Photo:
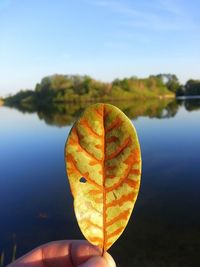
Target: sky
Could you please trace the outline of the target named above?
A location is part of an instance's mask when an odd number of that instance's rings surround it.
[[[151,74],[166,73],[176,73],[181,83],[185,83],[189,78],[200,79],[200,0],[194,0],[92,0],[0,0],[0,96],[6,96],[22,89],[34,89],[36,83],[40,81],[44,76],[55,74],[86,74],[103,81],[111,81],[115,78],[120,78],[134,76],[147,77]]]

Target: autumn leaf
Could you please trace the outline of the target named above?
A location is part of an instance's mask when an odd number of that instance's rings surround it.
[[[80,229],[88,241],[106,251],[118,238],[124,230],[127,224],[134,206],[138,193],[140,184],[141,168],[141,158],[139,142],[135,128],[125,114],[113,105],[100,103],[89,106],[75,123],[72,128],[67,141],[65,149],[66,159],[66,167],[71,189],[74,199],[74,207],[76,216]]]

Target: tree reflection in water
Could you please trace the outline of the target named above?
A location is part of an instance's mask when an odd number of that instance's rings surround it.
[[[145,100],[126,101],[108,102],[114,105],[121,109],[130,119],[136,119],[141,116],[152,118],[167,118],[174,117],[178,110],[180,104],[174,99],[151,99]],[[16,106],[17,109],[24,113],[28,112],[29,113],[37,113],[40,120],[44,120],[47,124],[56,126],[61,127],[72,124],[80,115],[83,110],[92,103],[54,103],[53,105],[41,106],[37,107],[29,106]]]

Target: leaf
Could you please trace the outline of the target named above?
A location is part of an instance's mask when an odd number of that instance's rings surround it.
[[[83,113],[77,122],[73,126],[70,133],[65,147],[66,159],[66,167],[71,189],[74,199],[74,207],[76,216],[79,226],[87,240],[93,244],[98,246],[105,252],[116,241],[123,231],[127,224],[132,211],[139,191],[141,170],[141,158],[139,142],[137,136],[136,131],[131,122],[124,113],[114,106],[100,103],[89,106]]]

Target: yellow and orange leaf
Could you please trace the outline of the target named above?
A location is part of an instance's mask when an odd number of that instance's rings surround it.
[[[126,227],[132,211],[139,191],[141,171],[141,156],[139,143],[136,131],[131,122],[122,111],[112,105],[99,103],[89,106],[75,123],[72,128],[67,141],[65,149],[66,159],[66,167],[71,189],[74,199],[74,206],[75,212],[80,229],[88,241],[106,251],[118,238]]]

